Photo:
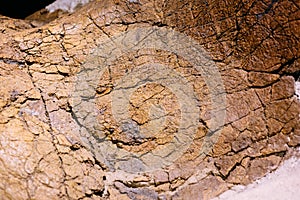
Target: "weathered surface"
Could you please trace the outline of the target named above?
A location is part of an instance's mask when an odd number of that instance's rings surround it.
[[[300,144],[299,102],[295,96],[294,76],[299,69],[299,37],[300,23],[298,17],[300,13],[299,4],[294,1],[243,1],[235,3],[231,1],[162,1],[95,1],[80,9],[71,15],[65,15],[45,25],[33,28],[32,22],[0,17],[0,76],[1,82],[0,91],[0,196],[6,199],[187,199],[209,199],[228,189],[234,184],[247,184],[275,169],[294,147]],[[193,38],[211,55],[221,73],[226,92],[226,123],[213,149],[206,156],[198,156],[210,121],[211,105],[208,86],[203,77],[184,57],[160,50],[146,50],[134,51],[117,59],[99,79],[99,86],[96,92],[96,104],[99,111],[98,121],[109,142],[119,148],[131,152],[146,152],[169,143],[178,129],[180,118],[179,100],[168,87],[157,84],[149,84],[136,90],[131,97],[129,112],[133,120],[140,126],[146,128],[149,121],[148,113],[152,105],[158,105],[153,109],[158,113],[165,112],[165,127],[159,129],[155,137],[151,135],[143,138],[137,137],[133,134],[124,134],[125,130],[113,117],[111,109],[112,105],[112,94],[117,82],[128,72],[146,63],[154,62],[166,65],[186,78],[192,86],[200,105],[198,130],[186,152],[170,166],[150,172],[132,174],[120,170],[114,171],[96,155],[97,150],[90,145],[99,142],[91,137],[82,138],[82,128],[73,113],[74,103],[71,97],[75,89],[77,73],[82,69],[83,63],[87,62],[90,54],[105,40],[125,31],[140,27],[152,27],[172,28]]]

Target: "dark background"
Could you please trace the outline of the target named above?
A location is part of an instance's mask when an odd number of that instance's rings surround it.
[[[41,9],[46,7],[48,5],[55,1],[56,0],[0,0],[0,14],[6,16],[13,18],[23,19],[28,16]]]

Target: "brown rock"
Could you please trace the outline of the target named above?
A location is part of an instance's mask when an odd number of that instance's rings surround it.
[[[235,152],[237,152],[242,150],[246,148],[252,143],[251,138],[251,132],[246,130],[246,131],[243,132],[239,134],[235,140],[232,144],[232,150]]]
[[[281,161],[287,158],[286,153],[300,144],[300,103],[294,96],[294,77],[299,68],[299,7],[291,0],[278,1],[265,4],[259,1],[242,2],[228,1],[146,1],[104,0],[94,1],[72,14],[55,13],[51,15],[40,11],[26,20],[18,20],[0,16],[0,149],[0,196],[4,199],[192,199],[209,199],[228,189],[233,184],[247,184],[275,169]],[[151,34],[136,44],[131,44],[130,51],[124,51],[114,60],[113,50],[109,50],[103,74],[87,70],[94,66],[100,70],[101,52],[96,50],[104,46],[103,42],[113,40],[117,50],[129,41],[141,39],[142,31],[132,37],[128,37],[115,41],[115,37],[138,28],[152,27],[158,30],[174,30],[184,34],[202,47],[206,55],[200,58],[200,70],[188,59],[190,54],[151,48],[138,48]],[[144,82],[128,96],[129,106],[118,104],[120,113],[116,114],[116,102],[129,93],[125,85],[134,80]],[[156,76],[149,76],[154,70],[142,71],[144,64],[161,64]],[[174,38],[165,37],[164,43],[175,48],[185,46]],[[163,75],[169,78],[176,77],[172,84],[164,84],[151,80]],[[130,122],[122,124],[118,118],[127,109]],[[206,78],[215,70],[220,72],[218,81]],[[222,118],[225,109],[225,123],[213,130],[212,126]],[[128,162],[129,153],[146,155],[143,160],[137,156]],[[179,83],[182,78],[184,89],[173,88],[169,85]],[[143,167],[154,167],[163,163],[162,169],[148,170]],[[119,91],[124,91],[117,100],[112,96]],[[86,85],[77,85],[81,78],[88,81]],[[227,98],[213,102],[223,93]],[[165,74],[164,67],[175,73]],[[202,63],[208,57],[212,58],[212,62]],[[79,99],[73,98],[76,92],[80,92]],[[93,106],[87,102],[95,97]],[[136,76],[132,76],[133,72],[144,72]],[[143,76],[148,76],[147,82],[142,81]],[[192,96],[188,102],[183,96]],[[194,101],[196,109],[190,112]],[[123,79],[125,86],[120,88]],[[79,110],[83,116],[76,115]],[[140,135],[140,129],[146,130]],[[217,90],[224,87],[225,91]],[[134,169],[141,172],[133,173]]]
[[[274,84],[273,83],[272,90],[272,100],[277,100],[291,97],[294,95],[295,91],[295,87],[292,87],[295,85],[295,81],[293,77],[289,76],[285,76],[280,79],[280,81]]]
[[[238,184],[244,184],[248,183],[247,181],[248,177],[247,176],[247,172],[245,168],[241,166],[237,166],[230,174],[227,180],[228,180],[229,183]]]
[[[279,79],[280,76],[277,74],[272,74],[257,72],[249,72],[248,77],[248,79],[252,86],[264,87],[270,85]]]
[[[235,166],[236,165],[241,162],[243,158],[243,154],[242,153],[238,153],[231,156],[225,155],[227,156],[224,156],[215,162],[216,167],[219,168],[219,172],[220,172],[222,176],[226,177]]]
[[[268,172],[275,170],[278,166],[280,162],[282,159],[281,157],[273,155],[266,157],[258,158],[254,160],[253,161],[251,164],[247,173],[249,177],[250,180],[255,180],[259,177],[261,177],[265,175]]]
[[[193,199],[201,199],[206,200],[210,199],[215,196],[227,189],[226,184],[225,185],[223,180],[218,177],[208,177],[206,180],[201,183],[190,185],[178,191],[173,198],[177,200],[182,199],[190,198]]]

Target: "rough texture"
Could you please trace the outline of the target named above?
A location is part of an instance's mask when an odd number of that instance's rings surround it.
[[[227,190],[235,184],[248,184],[274,170],[300,142],[299,103],[295,95],[295,77],[299,70],[299,37],[300,23],[298,17],[300,13],[299,3],[295,1],[202,1],[109,1],[104,0],[89,3],[72,14],[64,14],[50,23],[33,24],[30,20],[18,20],[0,17],[0,77],[1,81],[0,92],[0,196],[5,199],[210,199]],[[182,57],[169,52],[148,50],[133,52],[117,59],[111,66],[112,70],[104,73],[97,91],[97,107],[99,111],[99,122],[108,139],[119,148],[134,152],[147,151],[169,142],[178,127],[178,101],[169,89],[156,84],[150,84],[136,91],[131,98],[130,114],[136,123],[146,127],[148,118],[147,110],[153,104],[163,107],[168,114],[166,118],[167,128],[160,132],[153,138],[142,139],[122,134],[123,129],[114,120],[111,114],[111,91],[116,81],[133,68],[151,61],[166,64],[181,74],[192,83],[197,98],[202,104],[199,114],[201,120],[193,142],[181,158],[168,167],[152,172],[132,174],[118,170],[113,171],[101,161],[80,134],[80,126],[73,114],[73,103],[71,97],[75,87],[77,74],[88,57],[103,40],[133,28],[150,26],[172,28],[193,38],[209,52],[221,73],[226,92],[226,123],[217,142],[208,154],[200,157],[198,153],[207,129],[211,117],[208,87],[202,76]]]
[[[292,157],[292,158],[283,162],[281,166],[275,171],[249,185],[245,186],[235,186],[230,190],[227,191],[218,197],[212,200],[247,200],[250,198],[254,198],[258,200],[265,200],[270,198],[270,195],[274,200],[291,199],[297,199],[300,193],[298,189],[297,189],[300,183],[299,178],[296,174],[299,174],[299,170],[300,160]],[[273,194],[276,193],[276,195]]]

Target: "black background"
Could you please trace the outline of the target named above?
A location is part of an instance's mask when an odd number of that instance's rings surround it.
[[[0,0],[0,14],[6,16],[13,18],[16,18],[23,19],[28,16],[52,3],[55,0]]]

